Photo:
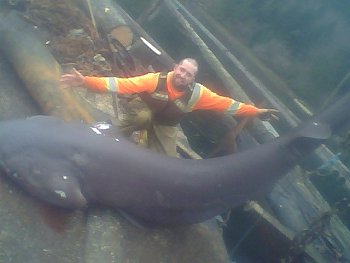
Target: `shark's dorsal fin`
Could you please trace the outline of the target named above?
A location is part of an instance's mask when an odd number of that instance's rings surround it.
[[[297,137],[301,137],[317,139],[327,139],[331,136],[332,132],[329,126],[329,125],[316,122],[311,122],[307,124],[301,127],[301,128],[297,134]]]

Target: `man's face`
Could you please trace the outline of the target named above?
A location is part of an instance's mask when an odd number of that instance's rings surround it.
[[[194,82],[197,71],[197,67],[190,62],[184,60],[182,63],[175,65],[174,70],[173,80],[173,84],[175,88],[181,91],[185,90],[188,86],[190,83]]]

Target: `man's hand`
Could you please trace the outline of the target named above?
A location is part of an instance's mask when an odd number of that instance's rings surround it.
[[[84,76],[78,71],[74,68],[73,68],[71,72],[66,74],[63,74],[60,79],[60,83],[64,85],[64,87],[67,87],[80,86],[84,85]]]
[[[275,114],[278,113],[278,110],[274,109],[258,109],[258,114],[257,118],[258,117],[262,120],[268,121],[272,119],[277,120],[279,120],[279,117]]]

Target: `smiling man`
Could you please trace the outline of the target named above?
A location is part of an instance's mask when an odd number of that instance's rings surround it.
[[[135,95],[127,102],[127,112],[125,117],[120,121],[119,125],[121,129],[126,135],[130,135],[135,131],[143,129],[147,131],[147,147],[161,153],[176,157],[177,155],[176,149],[177,125],[186,113],[196,110],[211,110],[231,114],[232,116],[253,117],[265,116],[277,112],[273,109],[261,109],[251,105],[236,101],[232,98],[221,96],[211,91],[201,84],[195,82],[195,78],[198,70],[198,65],[197,61],[191,58],[185,58],[175,65],[173,71],[166,73],[150,73],[140,76],[128,78],[106,77],[96,77],[84,76],[79,72],[74,69],[71,73],[67,74],[61,76],[61,82],[69,86],[79,86],[83,85],[89,89],[98,92],[115,92],[119,95]]]

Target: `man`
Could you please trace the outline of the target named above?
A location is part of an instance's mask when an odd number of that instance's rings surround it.
[[[98,92],[115,92],[121,95],[129,95],[136,94],[138,95],[129,102],[126,118],[122,120],[119,125],[122,131],[129,135],[134,131],[145,129],[147,130],[147,139],[148,147],[162,153],[177,157],[176,146],[177,125],[184,114],[196,110],[212,110],[230,114],[234,116],[255,117],[270,115],[278,111],[274,109],[259,109],[252,105],[245,104],[226,97],[220,96],[210,90],[201,84],[195,82],[195,78],[198,70],[198,63],[193,58],[185,58],[178,63],[170,73],[150,73],[140,76],[129,78],[101,77],[94,77],[84,76],[75,69],[69,74],[62,75],[61,82],[69,86],[79,86],[83,85],[92,90]]]

